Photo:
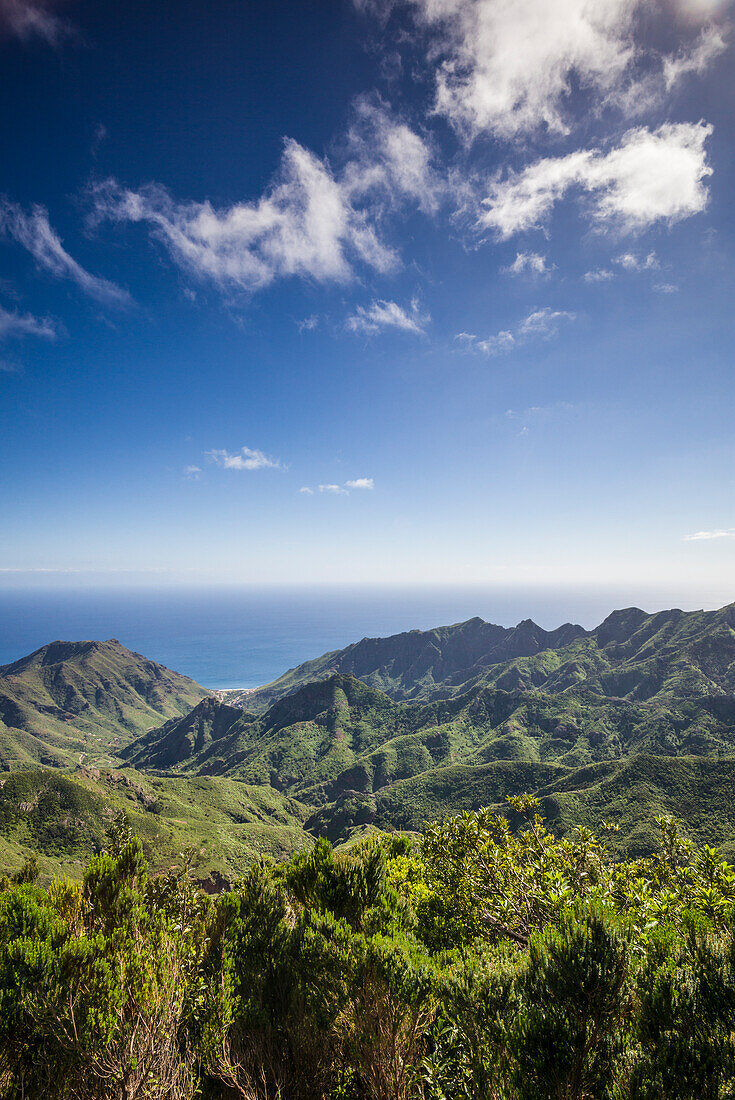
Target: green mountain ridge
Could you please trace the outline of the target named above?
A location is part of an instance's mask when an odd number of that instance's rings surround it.
[[[192,680],[125,648],[115,638],[107,641],[52,642],[29,655],[0,668],[0,764],[6,768],[40,763],[62,767],[85,761],[112,762],[120,746],[169,718],[183,716],[208,692]]]
[[[9,855],[39,845],[51,862],[96,843],[114,809],[126,806],[160,860],[191,841],[201,862],[222,875],[236,874],[255,854],[289,852],[321,835],[342,844],[373,828],[421,831],[428,820],[487,804],[501,811],[509,794],[535,793],[559,834],[583,823],[600,829],[605,819],[620,827],[610,844],[623,855],[650,851],[655,844],[654,817],[662,811],[678,816],[700,841],[723,844],[735,856],[735,802],[730,795],[735,774],[735,604],[713,612],[668,611],[650,615],[634,607],[613,613],[592,632],[569,624],[547,633],[528,620],[509,630],[475,619],[455,626],[364,641],[295,669],[258,693],[212,693],[113,642],[54,643],[0,670],[0,762],[28,767],[40,761],[68,768],[56,778],[88,791],[85,812],[73,813],[75,786],[63,789],[44,772],[10,773],[8,793],[34,775],[47,823],[58,800],[60,832],[37,832],[33,796],[20,799],[26,809],[0,818],[0,833]]]
[[[368,639],[300,665],[264,687],[245,693],[221,693],[224,700],[261,713],[278,699],[306,683],[336,674],[351,674],[397,701],[431,700],[461,694],[482,682],[506,690],[538,690],[556,694],[580,685],[600,695],[639,699],[735,693],[735,603],[714,611],[685,612],[677,609],[649,614],[635,607],[614,612],[591,632],[570,623],[548,633],[528,619],[507,630],[477,619],[428,631],[414,631],[380,639]]]

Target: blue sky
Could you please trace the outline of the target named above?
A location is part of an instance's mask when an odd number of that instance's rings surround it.
[[[329,0],[321,2],[192,2],[137,4],[0,0],[3,156],[0,194],[1,584],[101,579],[116,582],[323,582],[666,585],[723,602],[735,597],[733,303],[735,299],[733,6],[711,0]]]

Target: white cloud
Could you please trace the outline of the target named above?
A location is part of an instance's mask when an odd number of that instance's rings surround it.
[[[677,56],[662,56],[635,39],[641,24],[657,19],[670,26],[673,20],[670,3],[655,7],[646,0],[394,0],[413,10],[419,24],[429,31],[427,59],[435,74],[435,112],[444,115],[461,135],[470,140],[482,132],[510,140],[543,129],[560,135],[570,132],[569,109],[573,94],[585,96],[588,113],[596,106],[615,106],[625,114],[637,114],[642,103],[657,103],[686,73],[702,73],[725,46],[720,29],[710,23],[694,41],[685,42]],[[354,0],[360,6],[384,14],[391,0]],[[691,22],[713,21],[717,13],[711,9],[697,14]],[[691,38],[694,28],[678,28]]]
[[[678,293],[679,288],[677,285],[670,283],[659,283],[654,285],[653,290],[659,293],[668,294]]]
[[[194,465],[187,465],[184,469],[184,477],[188,480],[199,480],[202,472],[201,467]]]
[[[563,110],[574,75],[582,86],[607,94],[622,80],[634,57],[633,30],[635,3],[628,0],[505,0],[412,0],[423,22],[439,31],[444,55],[436,74],[436,110],[446,116],[459,131],[471,136],[484,130],[505,138],[533,131],[542,125],[559,133],[568,132]]]
[[[107,221],[147,223],[153,236],[163,243],[176,263],[198,277],[246,291],[257,291],[279,278],[298,276],[322,282],[345,282],[352,278],[358,262],[384,274],[399,265],[396,252],[379,238],[376,226],[386,208],[409,200],[428,212],[436,209],[440,188],[426,141],[395,117],[379,99],[360,99],[355,107],[355,120],[345,139],[342,166],[339,171],[294,140],[286,139],[278,176],[258,199],[218,209],[209,202],[178,202],[163,187],[154,184],[132,191],[111,180],[92,188],[93,222]]]
[[[546,307],[532,312],[512,330],[502,330],[496,334],[482,339],[467,333],[458,334],[456,338],[462,341],[468,349],[474,350],[490,356],[506,353],[532,340],[548,340],[557,336],[560,322],[575,320],[576,314],[566,311],[555,311]]]
[[[685,536],[684,541],[697,541],[712,540],[726,538],[735,538],[735,527],[728,529],[720,529],[705,531],[700,531],[688,536]]]
[[[226,469],[254,471],[267,468],[273,468],[278,469],[282,468],[280,462],[265,455],[262,451],[253,449],[243,446],[239,452],[231,453],[223,449],[216,449],[206,452],[207,456],[216,463]]]
[[[356,490],[361,491],[374,489],[374,479],[363,477],[347,481],[342,485],[334,483],[319,484],[317,488],[319,493],[331,495],[344,496],[349,495],[349,490]],[[314,496],[314,491],[311,487],[303,486],[297,492],[310,496]]]
[[[430,316],[421,312],[418,301],[414,299],[407,310],[393,301],[383,300],[374,300],[368,307],[357,306],[355,311],[345,322],[347,328],[354,333],[374,334],[386,329],[393,329],[417,335],[424,333],[426,326],[430,321]]]
[[[51,4],[29,0],[0,0],[0,35],[9,34],[24,40],[34,37],[40,37],[50,44],[55,45],[70,32],[68,25],[50,11]]]
[[[586,272],[583,276],[584,281],[591,283],[606,282],[615,278],[614,272],[609,269],[603,268],[598,268]]]
[[[110,180],[93,189],[94,219],[149,223],[155,236],[166,246],[175,262],[199,277],[253,292],[272,283],[277,277],[300,276],[323,281],[347,281],[352,275],[352,263],[357,259],[380,271],[388,271],[397,264],[394,252],[380,242],[365,214],[352,205],[344,186],[335,178],[328,164],[291,139],[285,145],[279,178],[260,199],[217,210],[208,202],[175,202],[164,188],[153,184],[133,192]]]
[[[315,330],[319,324],[319,316],[314,314],[302,319],[302,320],[296,322],[299,332],[302,333]]]
[[[19,205],[0,198],[0,232],[5,232],[31,253],[39,267],[59,278],[69,279],[75,283],[86,293],[97,300],[110,305],[123,305],[131,301],[127,292],[105,279],[92,275],[74,260],[64,248],[59,238],[50,225],[48,213],[45,208],[39,205],[34,206],[30,214],[26,214]]]
[[[712,172],[706,162],[705,142],[713,127],[701,123],[664,124],[655,131],[639,128],[628,131],[617,148],[604,152],[600,149],[579,150],[564,157],[541,159],[517,174],[513,172],[492,182],[479,222],[482,227],[494,230],[501,240],[542,224],[556,203],[573,187],[593,195],[591,215],[601,225],[610,224],[630,232],[640,231],[661,220],[673,222],[701,212],[707,204],[708,192],[704,181]]]
[[[539,277],[547,275],[553,270],[553,265],[549,266],[545,256],[535,252],[518,252],[513,263],[501,269],[505,273],[512,274],[517,276],[527,273]]]
[[[645,257],[641,257],[637,254],[633,252],[626,252],[617,257],[614,262],[628,271],[635,272],[639,272],[647,270],[655,270],[659,268],[660,264],[656,255],[655,251],[651,251]]]
[[[57,328],[49,318],[38,318],[31,315],[6,310],[0,305],[0,338],[16,336],[20,337],[29,335],[53,339],[58,335]]]

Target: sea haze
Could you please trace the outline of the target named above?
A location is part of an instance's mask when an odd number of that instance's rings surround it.
[[[218,588],[16,589],[0,592],[0,664],[8,663],[54,639],[76,640],[116,638],[125,645],[212,688],[257,687],[301,662],[368,636],[384,636],[411,629],[426,629],[478,616],[506,627],[530,617],[548,630],[570,620],[591,629],[615,608],[635,604],[651,611],[673,606],[713,608],[726,600],[693,602],[672,591],[564,588],[289,588]]]

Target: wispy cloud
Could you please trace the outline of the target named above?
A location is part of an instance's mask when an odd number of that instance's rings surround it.
[[[663,61],[663,71],[665,87],[668,92],[683,76],[693,74],[702,75],[716,58],[726,50],[727,44],[721,29],[710,23],[701,32],[698,38],[692,46],[682,49],[677,55],[665,57]]]
[[[349,495],[348,490],[337,484],[331,483],[333,484],[319,484],[318,489],[319,493],[324,493],[336,495]]]
[[[673,294],[678,292],[679,288],[677,285],[665,282],[654,284],[653,289],[656,293],[669,294]]]
[[[423,138],[394,116],[380,100],[358,99],[353,124],[344,140],[338,168],[294,140],[286,139],[277,177],[259,198],[219,208],[207,201],[178,201],[161,185],[152,184],[133,191],[110,179],[91,188],[92,224],[105,220],[146,224],[153,236],[164,245],[175,263],[199,278],[212,280],[223,286],[254,292],[281,278],[298,277],[324,282],[346,282],[354,277],[356,264],[384,273],[398,266],[397,252],[380,238],[377,226],[388,209],[408,201],[427,211],[436,209],[437,190],[429,148]]]
[[[555,310],[547,307],[532,312],[513,329],[502,330],[495,334],[482,339],[470,333],[460,333],[454,338],[468,349],[492,356],[507,353],[533,340],[550,340],[558,335],[560,322],[576,320],[573,312]]]
[[[315,313],[296,322],[299,332],[302,333],[315,330],[319,324],[319,317]]]
[[[75,283],[89,296],[105,304],[120,306],[130,303],[130,297],[127,292],[106,279],[90,274],[65,250],[60,239],[50,225],[48,211],[38,204],[27,214],[16,204],[0,197],[0,231],[10,236],[31,254],[40,268],[61,279],[68,279]]]
[[[553,265],[550,266],[545,256],[535,252],[518,252],[513,262],[500,270],[504,273],[510,274],[518,276],[525,274],[540,277],[550,274],[553,269]]]
[[[354,121],[348,132],[346,144],[348,154],[343,172],[344,187],[353,198],[372,196],[395,203],[408,200],[426,213],[435,213],[445,193],[446,183],[444,176],[436,167],[431,143],[394,114],[383,100],[375,96],[361,96],[354,103]]]
[[[375,334],[386,329],[392,329],[416,335],[423,334],[430,320],[429,314],[422,313],[418,301],[414,298],[407,309],[392,301],[384,300],[374,300],[368,307],[358,306],[345,323],[347,329],[355,333]]]
[[[201,468],[196,465],[187,465],[184,469],[184,477],[188,480],[200,480],[202,472]]]
[[[632,272],[639,272],[659,269],[660,263],[656,255],[655,251],[651,251],[645,256],[640,256],[633,252],[626,252],[617,257],[614,262],[626,270]]]
[[[721,539],[728,539],[735,538],[735,528],[719,529],[700,531],[684,537],[684,541],[703,541]]]
[[[317,485],[317,491],[322,494],[341,496],[349,496],[351,490],[359,491],[374,490],[374,479],[369,477],[361,477],[356,479],[348,480],[344,484],[332,483],[325,483]],[[308,486],[302,486],[298,491],[299,493],[310,496],[314,496],[314,489]]]
[[[255,471],[268,468],[281,469],[282,465],[279,461],[268,456],[262,451],[243,446],[239,452],[231,453],[224,449],[214,449],[206,452],[206,456],[218,465],[225,469]]]
[[[51,9],[54,5],[50,2],[44,3],[39,0],[0,0],[0,35],[11,35],[20,39],[41,38],[51,45],[56,45],[65,37],[71,33],[69,25],[53,13]]]
[[[493,181],[479,217],[480,227],[493,230],[501,240],[543,224],[554,206],[569,190],[575,188],[591,196],[590,215],[599,227],[612,226],[628,232],[641,231],[659,221],[674,222],[704,211],[709,197],[705,181],[712,171],[706,162],[705,143],[713,128],[701,122],[694,124],[666,124],[653,131],[643,128],[627,131],[618,147],[605,152],[600,149],[579,150],[562,157],[539,160],[519,173],[512,172]]]
[[[612,270],[605,268],[598,268],[586,272],[583,276],[584,281],[590,283],[597,283],[606,282],[615,279],[615,274]]]
[[[13,311],[9,311],[0,306],[0,338],[16,336],[36,336],[51,339],[57,338],[58,332],[57,327],[50,318],[38,318],[29,314],[23,314]]]

